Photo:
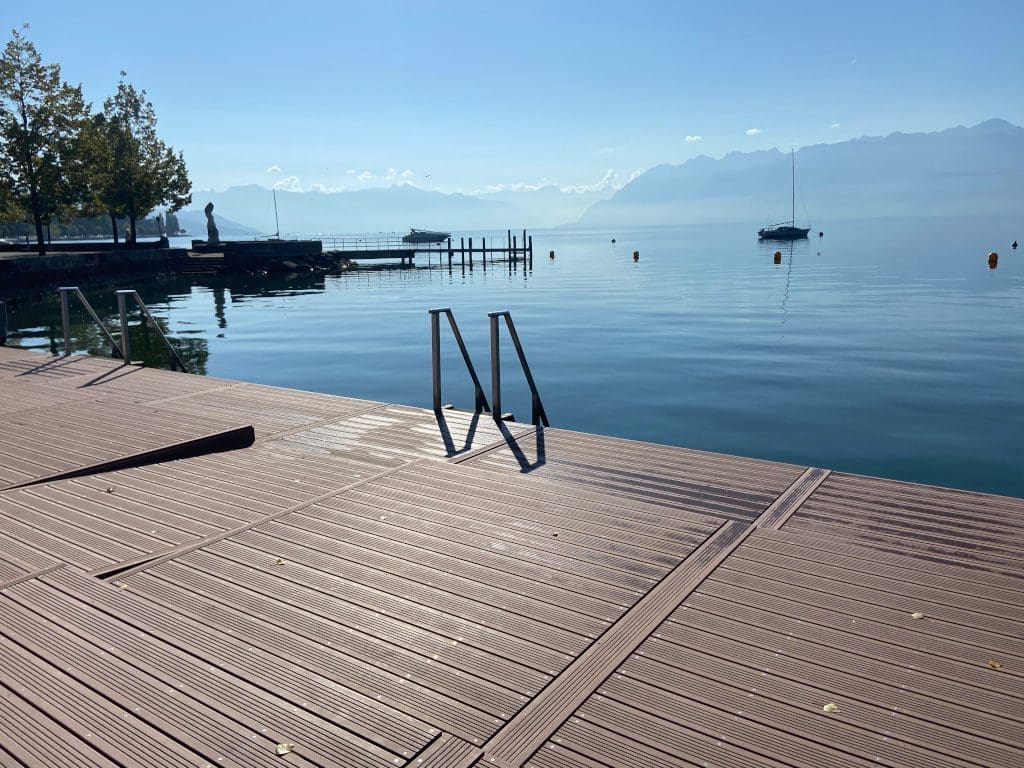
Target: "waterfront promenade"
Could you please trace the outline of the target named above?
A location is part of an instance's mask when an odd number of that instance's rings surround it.
[[[425,768],[659,766],[1020,766],[1024,761],[1024,501],[493,420],[464,412],[428,410],[142,368],[100,358],[60,358],[0,347],[0,766],[413,766]]]

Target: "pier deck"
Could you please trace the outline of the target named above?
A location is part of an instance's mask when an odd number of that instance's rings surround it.
[[[910,484],[476,417],[146,369],[93,358],[56,358],[0,347],[0,766],[310,766],[450,768],[632,768],[636,766],[1020,766],[1024,756],[1024,500]]]

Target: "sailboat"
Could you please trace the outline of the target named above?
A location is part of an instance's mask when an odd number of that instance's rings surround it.
[[[791,221],[768,226],[759,230],[758,235],[759,239],[776,240],[783,240],[788,241],[807,238],[810,228],[802,228],[795,226],[795,154],[791,149],[791,174],[792,178],[791,199]]]
[[[268,241],[280,241],[280,233],[277,204],[276,195],[276,189],[272,189],[275,217],[275,233],[273,237],[268,237]]]

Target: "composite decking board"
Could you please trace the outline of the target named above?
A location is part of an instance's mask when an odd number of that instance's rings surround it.
[[[979,518],[972,513],[959,510],[952,515],[946,509],[942,515],[925,512],[920,513],[904,508],[880,511],[874,499],[854,498],[845,495],[841,496],[826,491],[814,499],[814,503],[802,512],[801,517],[824,519],[832,517],[854,527],[865,525],[882,530],[904,531],[913,536],[933,536],[941,538],[953,536],[965,546],[983,546],[1000,545],[1011,551],[1015,550],[1019,553],[1024,547],[1013,547],[1024,529],[1024,510],[1015,514],[1012,519],[1004,520]],[[963,531],[963,522],[969,518],[971,524],[971,531]]]
[[[562,471],[556,467],[554,461],[544,465],[547,471],[535,471],[528,474],[537,482],[547,482],[554,487],[569,488],[575,486],[598,491],[602,493],[696,514],[707,515],[744,522],[752,521],[776,496],[772,493],[753,501],[741,502],[734,500],[709,499],[700,491],[693,491],[670,481],[664,481],[642,473],[632,473],[632,477],[610,478],[607,472]],[[474,461],[467,464],[478,470],[504,475],[508,474],[507,470]]]
[[[471,524],[483,506],[495,520],[504,520],[509,528],[560,538],[570,536],[577,545],[600,551],[612,550],[640,562],[673,564],[680,547],[692,543],[694,536],[703,537],[717,524],[717,519],[679,514],[671,510],[659,510],[665,517],[656,517],[653,511],[636,512],[625,505],[614,505],[614,497],[605,496],[598,501],[550,492],[531,482],[522,482],[521,493],[477,484],[482,478],[464,471],[452,476],[431,465],[422,465],[393,475],[360,490],[367,498],[371,495],[424,508],[442,503],[455,515]]]
[[[639,766],[654,768],[704,767],[727,768],[791,768],[791,764],[770,760],[718,735],[709,736],[701,731],[636,713],[623,725],[615,721],[622,714],[610,702],[604,707],[596,712],[586,712],[583,717],[573,717],[559,729],[548,744],[571,750],[612,768],[632,768]],[[541,758],[546,750],[542,748],[523,765],[530,766],[547,764],[533,761]]]
[[[562,461],[600,468],[625,467],[629,469],[642,468],[664,472],[669,476],[688,477],[729,478],[734,489],[758,491],[769,487],[778,495],[804,471],[803,467],[702,451],[558,429],[545,428],[527,436],[524,445],[517,446],[526,455],[526,448],[533,452],[532,461],[536,460],[536,452],[543,449],[545,461]],[[500,451],[491,451],[476,461],[490,462]],[[506,465],[509,459],[503,456],[502,461]]]
[[[350,732],[324,708],[312,706],[304,700],[278,696],[279,691],[266,691],[265,682],[215,666],[187,651],[149,637],[140,637],[133,624],[114,621],[109,614],[101,614],[38,583],[28,583],[9,593],[13,600],[40,617],[59,615],[61,622],[86,648],[93,647],[120,662],[123,669],[155,681],[158,685],[174,687],[196,700],[215,705],[218,711],[254,731],[265,723],[272,723],[276,733],[270,735],[281,740],[291,740],[302,745],[302,753],[311,756],[336,758],[345,764],[370,766],[391,763],[396,755],[408,758],[422,746],[422,741],[386,749]]]
[[[325,523],[337,528],[339,537],[355,541],[357,536],[366,535],[386,541],[380,548],[396,545],[395,553],[422,550],[422,555],[412,555],[421,562],[432,564],[442,570],[448,570],[449,557],[458,562],[454,567],[472,575],[480,575],[479,566],[492,574],[491,583],[507,585],[516,592],[531,588],[539,598],[557,604],[564,593],[573,593],[570,598],[582,612],[593,600],[621,607],[632,601],[656,582],[654,578],[618,579],[612,563],[607,566],[585,564],[560,550],[544,553],[543,558],[534,550],[521,551],[494,548],[495,535],[465,534],[442,523],[417,524],[419,519],[405,516],[392,505],[371,507],[349,493],[344,493],[289,516],[287,522],[305,530],[324,530]],[[610,618],[606,609],[597,608],[585,611],[600,618]],[[501,528],[492,528],[491,534],[500,534]],[[669,569],[662,568],[659,576]]]
[[[846,473],[834,473],[829,484],[830,488],[842,489],[847,488],[862,491],[864,495],[879,501],[899,502],[934,509],[937,502],[942,502],[943,507],[967,510],[974,517],[986,512],[996,515],[1010,514],[1014,519],[1024,508],[1024,499],[937,486],[926,485]]]
[[[419,768],[471,768],[482,753],[481,749],[451,734],[443,733],[423,751],[417,755],[411,764]]]
[[[161,536],[162,532],[146,533],[126,525],[124,520],[117,515],[89,514],[104,511],[99,505],[94,505],[92,510],[71,507],[61,501],[39,496],[17,495],[8,492],[0,502],[0,509],[6,513],[17,515],[20,521],[42,530],[48,531],[93,548],[95,552],[118,558],[126,551],[151,552],[168,548],[182,540],[198,538],[195,534],[182,533],[175,537]]]
[[[740,588],[708,581],[686,601],[693,609],[740,612],[757,617],[764,627],[778,631],[797,626],[802,636],[821,643],[842,643],[846,648],[869,657],[888,659],[897,664],[916,667],[920,673],[956,680],[989,691],[999,689],[1005,703],[1020,707],[1024,696],[1024,681],[1016,674],[993,674],[986,662],[994,657],[992,652],[968,644],[943,643],[938,639],[910,631],[899,633],[870,621],[857,619],[830,612],[827,608],[795,603],[785,597],[762,592],[752,594]],[[890,635],[898,641],[906,637],[917,638],[911,645],[889,642]],[[1008,668],[1017,656],[1013,655],[1007,661]],[[884,637],[877,637],[875,633],[884,633]],[[959,647],[959,656],[953,655]]]
[[[763,676],[759,670],[733,659],[650,638],[643,646],[643,656],[633,655],[616,673],[627,679],[661,688],[669,695],[702,701],[714,701],[717,708],[743,713],[766,724],[777,724],[794,733],[804,731],[803,737],[834,742],[843,741],[844,733],[840,729],[859,729],[846,732],[846,736],[873,742],[876,753],[884,762],[895,763],[901,759],[919,765],[942,765],[944,753],[955,758],[953,765],[975,762],[977,755],[986,755],[1006,765],[1021,757],[1020,747],[1006,745],[978,736],[964,728],[963,710],[958,710],[953,720],[934,723],[910,707],[873,701],[862,695],[858,697],[843,696],[840,720],[825,718],[812,724],[813,736],[807,735],[808,712],[819,712],[814,703],[836,700],[837,692],[774,673]],[[628,701],[640,701],[644,697],[626,695]],[[601,690],[607,695],[613,695],[610,688]],[[924,745],[929,752],[922,751],[915,745]]]
[[[42,554],[53,556],[64,562],[75,564],[85,568],[95,568],[144,554],[146,550],[134,548],[48,518],[40,522],[39,515],[25,515],[25,509],[13,504],[8,500],[0,499],[0,534],[15,542],[16,546],[30,548]]]
[[[265,553],[282,553],[288,544],[296,545],[337,560],[340,574],[350,571],[376,573],[378,578],[428,586],[448,595],[463,596],[507,614],[528,617],[537,622],[560,628],[579,637],[595,637],[611,623],[611,619],[602,619],[564,605],[556,605],[539,599],[532,588],[537,582],[528,581],[523,584],[526,592],[518,592],[490,581],[486,569],[478,567],[475,579],[457,571],[440,570],[420,562],[418,558],[408,559],[337,538],[332,532],[326,535],[272,522],[264,524],[244,537],[234,537],[235,541],[252,544]],[[619,612],[605,603],[596,603],[611,613]],[[570,603],[569,595],[558,595]],[[303,554],[294,559],[303,560]]]
[[[204,574],[215,573],[221,577],[239,567],[252,569],[262,563],[272,562],[276,576],[288,587],[300,586],[315,590],[340,602],[361,607],[372,616],[379,615],[414,626],[443,638],[450,647],[453,641],[464,647],[479,649],[543,673],[553,674],[572,659],[574,655],[541,645],[530,637],[517,635],[510,631],[475,622],[465,616],[443,611],[433,605],[385,592],[373,585],[359,583],[347,577],[342,579],[335,573],[317,569],[303,561],[287,560],[279,565],[276,558],[267,558],[230,540],[226,540],[178,562]]]
[[[769,563],[760,553],[751,553],[751,558],[735,558],[718,570],[716,577],[734,586],[749,587],[752,593],[785,591],[787,599],[862,619],[869,619],[883,625],[904,630],[912,626],[914,635],[934,635],[981,646],[988,641],[1001,646],[1004,639],[1015,638],[1022,642],[1017,652],[1024,656],[1024,639],[1020,633],[1024,623],[1024,602],[1016,606],[1003,604],[987,605],[981,600],[968,608],[968,598],[957,598],[954,611],[949,610],[949,595],[935,589],[927,598],[922,595],[922,588],[900,591],[899,584],[883,579],[866,584],[848,576],[845,570],[822,564],[811,573],[794,567],[792,562],[780,564]],[[916,612],[924,613],[927,621],[914,620],[910,618]]]
[[[379,590],[387,596],[421,604],[431,609],[505,633],[562,654],[573,656],[585,649],[587,638],[583,631],[569,629],[562,623],[543,622],[534,612],[515,613],[506,606],[483,602],[480,595],[466,590],[446,590],[436,584],[427,583],[400,573],[394,574],[339,557],[333,552],[318,551],[301,542],[273,539],[254,530],[244,535],[234,536],[217,549],[217,553],[242,561],[265,557],[269,553],[330,575],[344,573],[346,580],[359,588]]]
[[[322,666],[305,664],[300,657],[290,653],[291,647],[274,648],[274,654],[221,630],[203,631],[202,625],[187,619],[182,620],[169,608],[162,608],[142,595],[110,590],[95,583],[86,583],[80,578],[65,580],[57,586],[69,598],[92,606],[115,620],[121,621],[167,645],[182,649],[210,666],[257,684],[297,703],[297,707],[326,712],[328,717],[346,725],[357,736],[387,746],[396,754],[419,750],[434,738],[438,730],[423,719],[408,715],[379,701],[380,696],[366,695],[337,682],[337,678],[322,674]]]
[[[555,530],[549,523],[526,525],[510,512],[496,514],[488,510],[474,510],[470,506],[458,507],[450,503],[443,512],[425,500],[416,504],[377,494],[378,489],[361,488],[347,493],[346,498],[385,512],[389,522],[422,531],[440,530],[448,540],[470,545],[479,544],[514,555],[518,552],[533,562],[544,562],[553,566],[567,564],[576,572],[629,589],[646,589],[675,562],[666,555],[659,564],[641,560],[642,550],[619,545],[609,539],[598,539],[566,530],[559,524]],[[691,539],[692,546],[700,542],[695,534]]]
[[[213,661],[244,667],[258,660],[277,665],[297,676],[317,675],[338,685],[341,693],[350,692],[354,699],[352,706],[370,707],[372,714],[362,713],[358,721],[365,727],[376,720],[396,716],[426,722],[469,741],[484,738],[500,724],[495,717],[411,680],[383,666],[365,662],[340,650],[333,640],[321,637],[310,638],[273,623],[238,613],[213,601],[201,600],[190,603],[171,603],[134,590],[129,579],[129,588],[121,592],[99,584],[83,585],[78,579],[69,586],[54,580],[61,588],[78,590],[109,611],[111,604],[131,616],[132,624],[185,648],[201,642],[204,654]],[[171,587],[167,594],[182,593],[182,589]]]
[[[739,624],[734,637],[729,631],[729,621],[715,621],[697,612],[676,612],[645,643],[644,650],[652,658],[671,658],[677,661],[699,654],[701,666],[692,669],[706,670],[717,669],[720,677],[732,679],[752,692],[776,679],[807,687],[809,702],[813,691],[830,701],[854,701],[884,710],[890,719],[895,711],[930,730],[942,728],[958,731],[968,740],[982,739],[989,743],[998,742],[1024,747],[1024,731],[1018,723],[997,714],[975,709],[936,690],[915,689],[914,671],[857,658],[842,651],[817,649],[811,643],[795,641],[768,631],[749,633]],[[663,649],[666,643],[672,646],[671,654]],[[902,721],[889,727],[904,728]]]
[[[21,768],[79,768],[83,763],[96,768],[122,768],[126,763],[122,761],[120,767],[95,750],[88,742],[77,738],[61,725],[48,719],[44,713],[0,684],[0,704],[5,715],[0,719],[0,765]],[[154,760],[154,768],[160,764]]]
[[[933,537],[926,537],[878,529],[876,526],[854,527],[840,520],[816,521],[808,513],[790,518],[783,530],[829,538],[833,537],[876,548],[881,552],[918,558],[936,563],[987,570],[991,574],[1006,577],[1006,585],[1024,583],[1024,563],[1018,558],[1007,557],[999,553],[979,548],[966,549],[955,542],[955,537],[944,541],[935,541]]]
[[[448,637],[334,598],[322,592],[263,573],[257,568],[246,568],[211,558],[205,571],[196,566],[197,554],[193,553],[180,564],[169,562],[131,578],[132,587],[146,592],[153,577],[166,582],[165,586],[179,586],[258,616],[277,617],[280,622],[297,629],[306,628],[313,637],[317,627],[323,627],[323,634],[359,636],[359,647],[368,648],[379,642],[385,644],[377,653],[387,657],[406,653],[421,657],[408,665],[409,670],[423,670],[425,665],[432,665],[450,675],[456,670],[483,680],[491,676],[503,687],[520,694],[529,694],[545,684],[551,676],[523,664]],[[353,648],[357,645],[351,641],[348,647]]]
[[[65,671],[98,694],[96,704],[105,699],[122,709],[131,709],[134,715],[204,755],[214,764],[225,761],[254,768],[265,765],[277,742],[256,723],[238,722],[232,718],[223,705],[214,708],[184,692],[160,682],[134,667],[116,664],[114,658],[51,622],[34,619],[19,610],[17,630],[9,629],[10,625],[0,625],[0,629],[10,642],[16,643],[50,659],[51,663],[64,664]],[[9,616],[14,612],[11,601],[0,601],[0,616]],[[298,759],[302,765],[315,766],[300,755]]]
[[[365,518],[346,519],[342,511],[317,506],[308,514],[289,516],[288,521],[275,521],[262,529],[287,539],[294,532],[319,535],[339,545],[342,540],[347,551],[362,550],[372,561],[389,563],[392,573],[414,568],[425,578],[460,584],[471,592],[499,590],[510,606],[516,603],[550,614],[567,613],[566,621],[580,621],[600,629],[620,617],[631,596],[620,593],[621,600],[614,602],[607,596],[588,595],[586,579],[573,579],[563,572],[557,576],[543,567],[515,566],[518,570],[512,570],[512,564],[478,550],[449,544],[442,550],[430,549],[439,540],[429,541],[423,537],[392,538],[386,530],[366,530],[367,526],[359,525]],[[545,575],[553,577],[547,584],[542,580]],[[371,562],[365,556],[362,562]]]
[[[907,585],[922,586],[962,595],[974,595],[981,589],[987,600],[1018,605],[1024,602],[1024,584],[1017,580],[1009,579],[970,567],[936,563],[921,559],[880,551],[847,539],[808,536],[789,529],[775,536],[770,536],[763,533],[751,542],[748,549],[764,552],[765,562],[769,562],[767,552],[809,563],[820,563],[825,556],[828,565],[845,568],[858,574],[869,573],[883,579],[895,579]],[[814,550],[808,551],[808,542]]]
[[[546,688],[529,702],[485,747],[486,757],[502,765],[517,766],[522,764],[601,683],[607,675],[643,641],[650,632],[668,616],[678,603],[688,595],[749,533],[749,527],[728,520],[695,550],[600,638],[599,642],[592,645]]]
[[[778,530],[830,474],[829,470],[817,468],[808,468],[802,475],[759,515],[756,521],[757,528]]]
[[[3,393],[3,397],[0,401],[0,413],[6,421],[13,414],[22,415],[59,405],[96,399],[98,394],[41,386],[16,380],[3,380],[0,389]]]
[[[978,764],[973,756],[1000,757],[1001,761],[1020,756],[1020,751],[977,739],[960,741],[949,729],[929,728],[922,722],[910,724],[907,716],[894,717],[893,712],[856,701],[843,701],[842,718],[827,718],[816,703],[829,694],[750,673],[743,682],[718,679],[724,672],[720,661],[712,675],[702,674],[672,664],[686,664],[687,656],[670,653],[667,660],[636,656],[626,661],[601,690],[602,695],[658,715],[674,709],[688,718],[692,716],[689,708],[704,708],[707,702],[714,702],[708,713],[713,717],[720,716],[717,712],[741,715],[744,719],[786,733],[805,742],[842,745],[842,749],[865,759],[888,763],[904,762],[916,765],[961,767]],[[833,757],[822,754],[821,764],[832,765]],[[757,683],[752,697],[750,683]]]

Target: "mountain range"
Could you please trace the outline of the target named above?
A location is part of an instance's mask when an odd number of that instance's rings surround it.
[[[678,165],[659,165],[644,172],[618,190],[606,185],[584,191],[547,186],[467,194],[426,190],[407,184],[353,191],[325,192],[276,191],[282,234],[321,235],[405,230],[411,227],[458,231],[572,225],[607,227],[725,222],[772,223],[790,219],[790,153],[774,149],[747,153],[733,152],[719,159],[701,155]],[[930,215],[1018,215],[1024,208],[1024,128],[997,118],[969,127],[962,126],[931,133],[899,133],[803,147],[794,152],[797,183],[797,221],[810,224],[824,219]],[[206,233],[202,206],[213,201],[218,225],[224,236],[274,233],[274,203],[271,190],[257,185],[194,193],[194,209],[178,214],[191,233]]]

